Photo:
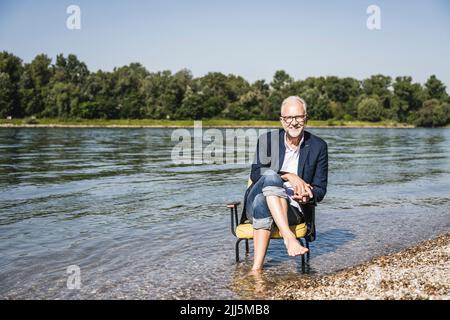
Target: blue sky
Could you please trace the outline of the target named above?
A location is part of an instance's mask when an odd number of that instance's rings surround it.
[[[107,70],[133,62],[141,62],[149,71],[190,69],[196,77],[211,71],[239,74],[250,81],[261,79],[270,80],[276,70],[283,69],[296,79],[303,79],[309,76],[350,76],[360,79],[380,73],[392,76],[411,75],[415,81],[424,82],[433,73],[450,87],[450,0],[393,0],[389,1],[365,0],[292,1],[178,0],[145,1],[131,0],[88,1],[74,0],[68,1],[0,0],[0,49],[12,52],[28,63],[37,53],[45,53],[54,58],[59,53],[75,53],[93,71],[100,69]],[[81,30],[70,30],[66,28],[66,7],[76,3],[81,9]],[[366,26],[367,15],[366,10],[373,3],[381,8],[381,30],[370,31]]]

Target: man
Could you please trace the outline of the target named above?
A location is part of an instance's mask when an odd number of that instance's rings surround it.
[[[304,100],[296,96],[292,96],[285,99],[282,104],[280,120],[283,128],[263,135],[258,139],[257,149],[254,162],[251,169],[251,176],[252,184],[247,190],[244,202],[244,217],[250,220],[253,225],[254,233],[254,260],[252,272],[261,272],[270,239],[271,232],[275,223],[283,238],[289,256],[297,256],[305,253],[309,250],[302,246],[288,226],[301,223],[305,220],[302,213],[307,208],[306,203],[316,203],[321,201],[326,193],[328,169],[328,155],[326,142],[318,137],[304,130],[307,120],[307,106]]]

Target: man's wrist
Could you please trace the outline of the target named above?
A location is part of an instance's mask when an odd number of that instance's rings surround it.
[[[288,173],[283,173],[285,174],[281,175],[281,177],[284,181],[288,181],[290,179],[291,175],[291,173],[287,172]]]

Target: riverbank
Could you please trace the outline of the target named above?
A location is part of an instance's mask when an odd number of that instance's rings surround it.
[[[375,258],[366,263],[343,270],[331,275],[314,278],[309,277],[287,281],[277,286],[270,291],[269,299],[442,299],[446,300],[450,299],[450,233],[446,233],[432,240],[425,241],[403,251],[389,255]]]
[[[0,119],[0,127],[27,127],[32,128],[47,127],[51,128],[60,127],[87,128],[94,128],[98,127],[105,128],[190,128],[194,127],[194,120],[166,120],[144,119],[90,120],[70,119],[66,120],[47,118],[42,119],[14,119],[10,120],[4,119]],[[310,120],[307,126],[321,128],[321,127],[346,128],[413,128],[413,125],[389,121],[373,122],[355,121],[319,120]],[[207,119],[201,121],[201,127],[228,128],[256,128],[279,127],[280,121],[250,120]]]

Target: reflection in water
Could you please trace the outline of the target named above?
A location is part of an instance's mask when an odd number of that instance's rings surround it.
[[[319,257],[321,255],[329,254],[337,251],[341,247],[347,243],[355,239],[355,234],[351,230],[345,229],[330,229],[323,232],[317,232],[317,237],[320,237],[321,241],[321,245],[315,247],[314,254],[315,257]]]
[[[171,160],[171,129],[3,129],[0,134],[0,298],[200,298],[263,298],[274,284],[286,279],[326,274],[382,254],[397,250],[450,229],[450,160],[450,129],[310,129],[328,142],[330,163],[328,195],[316,210],[317,240],[311,244],[310,269],[307,274],[299,274],[299,259],[288,257],[282,241],[272,241],[269,248],[265,272],[260,276],[248,276],[253,252],[239,264],[234,263],[234,239],[229,230],[229,214],[223,203],[242,199],[249,171],[249,165],[221,164],[175,165]],[[66,268],[74,264],[80,266],[83,286],[79,291],[68,290]]]

